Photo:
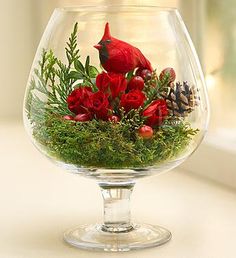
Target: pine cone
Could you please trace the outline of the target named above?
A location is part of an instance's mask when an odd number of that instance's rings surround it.
[[[195,106],[198,105],[198,102],[200,99],[197,95],[193,88],[189,88],[191,87],[186,83],[188,82],[183,82],[183,86],[180,82],[177,82],[176,85],[172,84],[170,86],[170,90],[168,94],[162,94],[162,96],[166,101],[170,116],[171,115],[182,117],[186,117],[189,113],[193,111]]]

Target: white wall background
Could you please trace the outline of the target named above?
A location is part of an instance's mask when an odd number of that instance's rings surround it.
[[[19,0],[15,1],[11,0],[0,0],[0,29],[1,33],[0,40],[0,119],[3,118],[14,119],[20,115],[23,90],[27,76],[27,72],[31,64],[34,45],[34,41],[33,37],[34,33],[33,29],[32,12],[32,0]]]

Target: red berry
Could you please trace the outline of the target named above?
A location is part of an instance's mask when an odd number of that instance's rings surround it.
[[[73,119],[78,122],[84,122],[92,120],[91,119],[91,115],[89,114],[79,114]]]
[[[136,71],[136,75],[139,76],[140,76],[146,81],[150,80],[152,76],[152,72],[150,70],[146,69],[140,69],[140,68]]]
[[[74,117],[70,115],[65,115],[63,118],[66,120],[74,120]]]
[[[144,70],[142,70],[141,75],[142,78],[146,81],[150,80],[152,76],[152,72],[150,70],[146,69]]]
[[[142,69],[138,68],[135,73],[136,76],[140,76],[141,74]]]
[[[167,67],[169,68],[166,68],[161,72],[159,77],[161,81],[166,77],[168,78],[168,83],[174,82],[176,78],[176,76],[175,72],[173,68]],[[170,77],[167,77],[168,75]]]
[[[141,127],[138,132],[140,134],[138,135],[145,139],[149,139],[152,138],[153,134],[154,133],[152,128],[149,126],[145,125]]]
[[[135,76],[132,78],[131,79],[128,84],[128,90],[138,90],[142,91],[144,87],[144,81],[142,77],[140,76]]]
[[[121,120],[120,119],[118,116],[114,115],[111,116],[107,119],[112,122],[117,123]]]

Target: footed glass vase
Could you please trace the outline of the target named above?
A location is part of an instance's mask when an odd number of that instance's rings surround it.
[[[181,17],[176,9],[147,6],[120,6],[82,7],[55,9],[38,48],[29,78],[24,100],[24,122],[26,130],[39,151],[59,166],[79,175],[95,179],[100,187],[104,200],[104,224],[82,226],[64,233],[64,240],[74,246],[85,249],[109,251],[126,251],[162,245],[171,239],[171,233],[166,229],[157,225],[137,224],[130,219],[130,197],[137,179],[167,171],[179,165],[194,152],[202,141],[208,124],[208,100],[202,72],[195,50]]]

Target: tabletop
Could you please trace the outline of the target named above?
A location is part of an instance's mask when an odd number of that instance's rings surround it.
[[[33,147],[24,131],[23,126],[19,123],[0,124],[0,160],[1,164],[0,183],[0,202],[1,206],[0,221],[0,258],[94,258],[99,257],[106,258],[110,257],[145,258],[153,257],[164,258],[236,258],[236,192],[231,189],[196,176],[187,171],[176,170],[158,176],[148,177],[137,182],[132,198],[132,215],[134,221],[156,224],[166,227],[172,232],[173,237],[170,242],[160,247],[120,254],[116,253],[91,252],[77,249],[66,244],[62,239],[64,231],[77,225],[95,223],[102,220],[102,198],[95,181],[71,174],[57,167],[46,159]]]

